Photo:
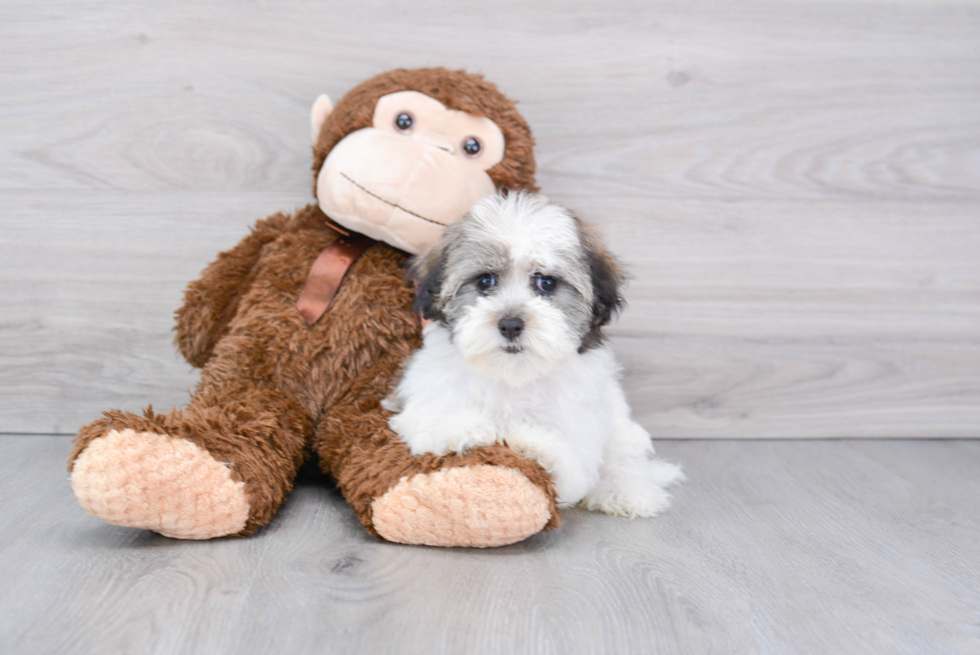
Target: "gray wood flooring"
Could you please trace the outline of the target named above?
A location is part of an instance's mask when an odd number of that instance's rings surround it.
[[[980,651],[980,442],[959,440],[669,441],[659,444],[661,454],[684,464],[691,480],[677,490],[673,508],[660,518],[634,521],[571,510],[562,528],[507,548],[481,551],[399,546],[375,541],[360,529],[339,494],[317,473],[308,471],[275,521],[252,538],[189,543],[104,523],[84,513],[72,496],[63,466],[70,442],[66,437],[5,436],[0,437],[0,653],[35,655],[78,653],[235,653],[240,654],[362,653],[747,654],[903,654],[970,655]]]
[[[337,98],[361,80],[395,66],[445,65],[483,72],[516,99],[537,135],[540,182],[545,193],[599,222],[633,273],[629,308],[613,331],[637,417],[655,434],[672,437],[980,437],[980,4],[971,0],[820,1],[632,0],[619,3],[427,0],[413,3],[293,0],[243,5],[226,0],[155,3],[10,1],[0,4],[0,432],[70,434],[108,408],[182,405],[197,376],[171,348],[171,316],[188,281],[259,218],[311,201],[308,107],[322,91]]]

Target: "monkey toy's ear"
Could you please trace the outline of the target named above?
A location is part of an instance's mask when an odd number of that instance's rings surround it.
[[[323,124],[333,109],[332,103],[329,97],[325,94],[321,94],[314,103],[311,112],[311,129],[312,143],[316,145]]]
[[[413,258],[410,267],[410,273],[416,283],[416,291],[414,303],[414,309],[423,319],[444,321],[445,317],[442,311],[440,296],[446,262],[446,256],[443,246],[444,240],[440,240],[431,246],[421,254]]]

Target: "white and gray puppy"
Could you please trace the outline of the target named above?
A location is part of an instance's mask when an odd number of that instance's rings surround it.
[[[418,281],[416,309],[433,322],[424,327],[424,346],[412,356],[395,391],[384,405],[395,413],[389,424],[415,454],[431,452],[437,455],[500,442],[538,462],[552,475],[560,505],[582,503],[590,509],[630,516],[653,516],[668,506],[669,496],[663,489],[684,478],[678,466],[655,459],[650,436],[632,417],[619,380],[621,370],[603,339],[602,328],[622,306],[620,268],[592,227],[540,196],[518,193],[486,197],[415,262],[413,273]]]

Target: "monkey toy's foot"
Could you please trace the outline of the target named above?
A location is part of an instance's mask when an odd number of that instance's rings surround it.
[[[482,464],[444,469],[403,478],[385,494],[373,501],[371,508],[373,526],[380,536],[392,542],[438,546],[494,547],[516,543],[542,530],[552,519],[552,500],[539,485],[534,484],[518,470],[504,466]]]
[[[249,505],[242,482],[234,482],[228,466],[215,460],[206,450],[187,440],[149,431],[138,432],[130,427],[119,430],[112,429],[88,442],[72,463],[70,476],[72,488],[81,505],[91,514],[112,524],[148,529],[170,537],[185,539],[205,539],[240,533],[249,517]]]

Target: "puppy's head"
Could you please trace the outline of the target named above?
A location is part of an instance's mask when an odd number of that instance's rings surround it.
[[[462,220],[449,228],[441,239],[413,262],[413,274],[417,280],[416,310],[448,328],[457,347],[473,367],[495,378],[519,384],[538,378],[567,358],[599,345],[603,338],[601,329],[624,304],[620,292],[623,276],[619,266],[591,226],[539,196],[517,193],[485,197]]]

